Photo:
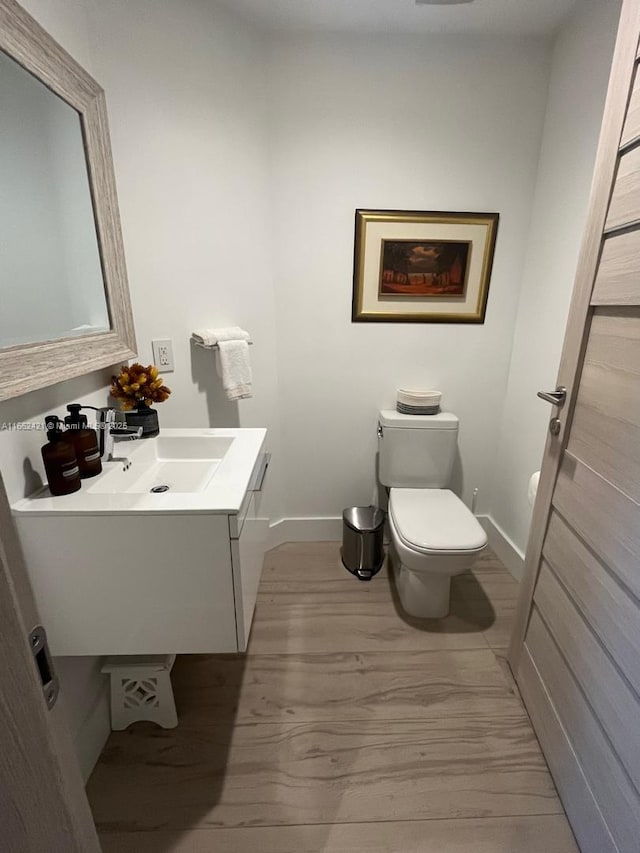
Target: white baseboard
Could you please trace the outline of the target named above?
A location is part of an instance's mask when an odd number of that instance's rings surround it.
[[[270,524],[270,544],[272,548],[287,542],[338,541],[342,540],[342,517],[290,517],[280,519]]]
[[[489,541],[489,545],[516,580],[520,581],[522,579],[524,570],[524,554],[492,518],[487,515],[479,515],[478,520],[482,525],[485,530]]]
[[[274,548],[287,542],[340,541],[342,537],[342,517],[286,517],[270,524],[270,547]],[[516,580],[521,580],[524,567],[524,555],[489,515],[479,515],[478,520],[486,531],[490,546]]]

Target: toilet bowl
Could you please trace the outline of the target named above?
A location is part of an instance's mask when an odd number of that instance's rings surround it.
[[[409,615],[420,618],[441,618],[449,614],[451,578],[470,569],[477,556],[487,547],[486,534],[474,516],[456,495],[446,489],[414,489],[392,488],[390,492],[389,511],[389,522],[392,544],[392,561],[397,591],[403,608]]]

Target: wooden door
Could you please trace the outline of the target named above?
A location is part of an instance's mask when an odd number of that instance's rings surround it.
[[[640,89],[638,46],[640,30],[640,0],[624,0],[594,178],[587,227],[580,257],[558,380],[567,390],[566,403],[553,411],[560,432],[548,437],[510,656],[510,662],[583,853],[638,853],[640,846]]]
[[[44,694],[41,678],[29,643],[39,623],[24,564],[0,477],[0,848],[7,853],[99,853],[100,848],[66,723],[62,696],[50,710]]]

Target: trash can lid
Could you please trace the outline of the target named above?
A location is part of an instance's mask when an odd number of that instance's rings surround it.
[[[366,507],[350,507],[343,510],[343,520],[348,526],[357,531],[366,532],[371,532],[377,530],[384,525],[385,515],[383,510],[374,506],[368,506]]]

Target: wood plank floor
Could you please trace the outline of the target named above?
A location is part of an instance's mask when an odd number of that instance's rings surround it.
[[[282,546],[267,554],[248,656],[188,656],[179,658],[172,674],[181,725],[171,732],[143,723],[111,736],[87,789],[105,853],[205,853],[493,853],[578,853],[532,729],[504,662],[518,586],[492,554],[482,556],[470,574],[454,579],[451,614],[446,620],[418,621],[402,615],[391,578],[384,572],[367,585],[344,572],[336,543],[299,543]]]

